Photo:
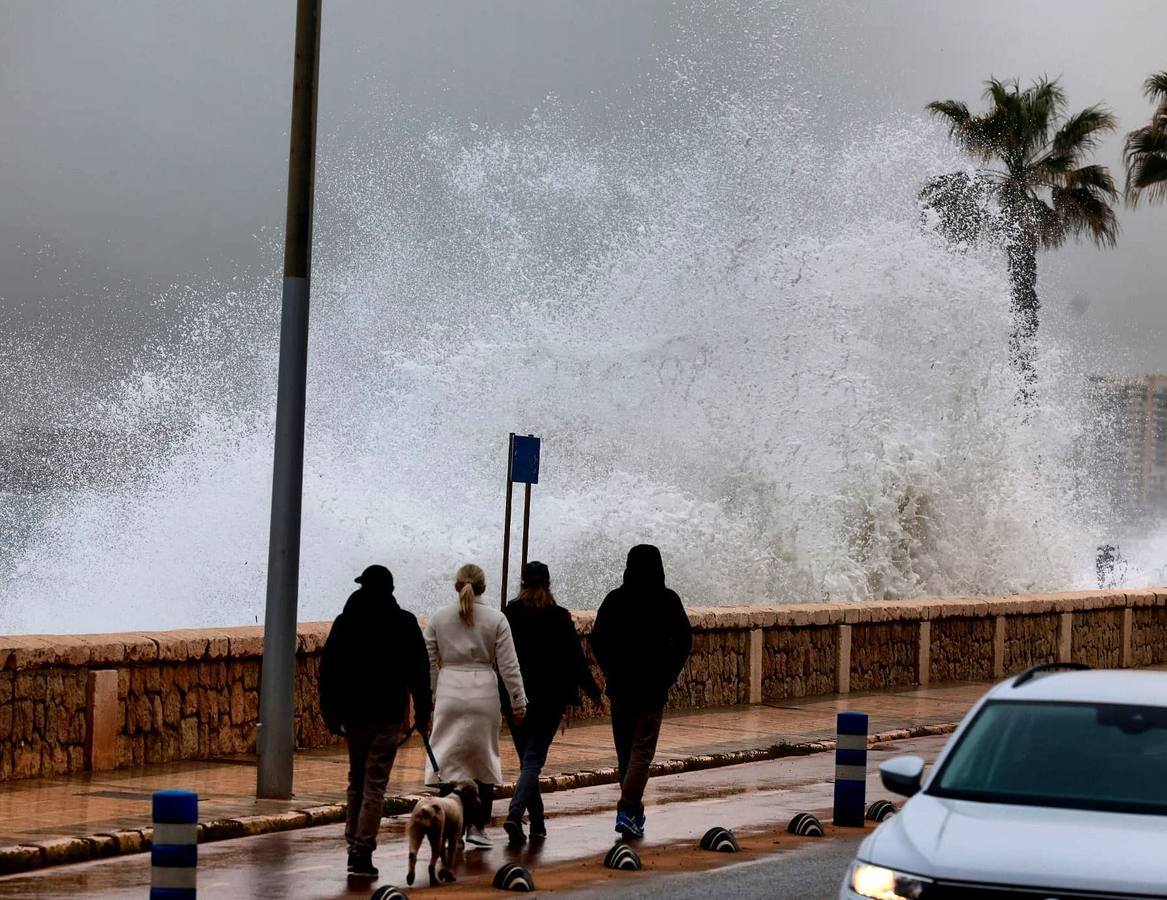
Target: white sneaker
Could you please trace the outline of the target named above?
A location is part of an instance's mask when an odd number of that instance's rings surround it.
[[[466,838],[466,843],[474,847],[488,849],[493,847],[493,842],[484,832],[480,827],[472,826],[468,831]]]

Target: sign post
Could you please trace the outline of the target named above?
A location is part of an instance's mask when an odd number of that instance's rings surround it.
[[[500,608],[504,610],[507,602],[507,589],[509,565],[512,499],[514,449],[515,435],[512,431],[509,435],[507,461],[506,497],[505,504],[503,550],[502,570],[500,592]]]
[[[523,523],[522,566],[528,562],[531,485],[538,483],[541,439],[532,435],[523,436],[510,433],[509,438],[504,530],[501,596],[501,607],[506,607],[508,582],[513,484],[522,482],[525,486]]]

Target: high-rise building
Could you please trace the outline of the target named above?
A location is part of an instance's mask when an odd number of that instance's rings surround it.
[[[1100,416],[1100,426],[1097,432],[1096,461],[1101,464],[1095,471],[1103,480],[1116,504],[1135,508],[1131,511],[1150,513],[1167,511],[1167,375],[1153,375],[1140,378],[1093,377],[1090,385],[1095,407]]]

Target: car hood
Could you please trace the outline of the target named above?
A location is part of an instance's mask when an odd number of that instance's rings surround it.
[[[907,802],[901,812],[884,823],[860,848],[860,858],[876,864],[934,878],[1022,886],[1126,893],[1167,896],[1167,855],[1163,850],[1167,835],[1167,817],[979,803],[918,794]]]

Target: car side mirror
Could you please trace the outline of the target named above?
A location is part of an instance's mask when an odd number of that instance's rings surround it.
[[[880,773],[882,784],[887,790],[903,796],[910,797],[919,792],[925,767],[925,762],[921,757],[912,755],[895,757],[880,764]]]

